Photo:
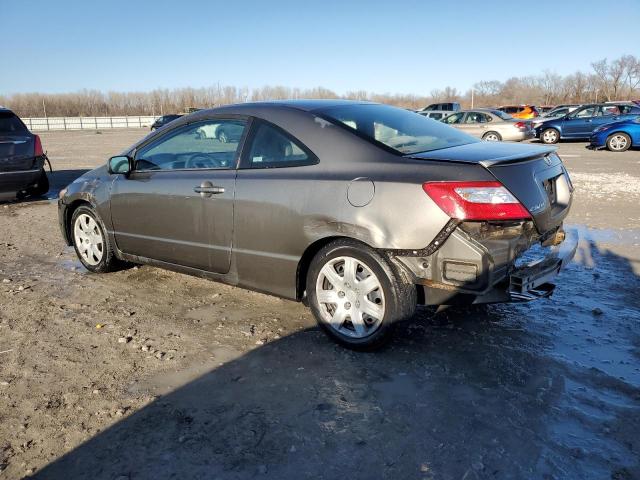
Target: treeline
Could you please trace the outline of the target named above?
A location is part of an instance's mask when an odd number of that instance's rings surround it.
[[[412,109],[420,109],[430,103],[445,101],[458,101],[466,107],[496,106],[503,104],[517,104],[552,105],[563,103],[579,103],[633,99],[640,98],[640,60],[632,55],[625,55],[612,61],[605,59],[592,63],[590,73],[578,72],[571,75],[562,76],[549,71],[537,76],[513,77],[503,82],[494,80],[477,82],[468,92],[460,92],[450,87],[433,91],[428,95],[394,94],[363,91],[348,92],[342,95],[322,87],[303,89],[280,86],[269,86],[253,89],[230,86],[215,86],[203,88],[158,89],[148,92],[104,92],[93,90],[83,90],[75,93],[55,94],[25,93],[0,96],[0,105],[5,105],[24,117],[58,116],[157,115],[178,112],[184,112],[191,108],[208,108],[226,104],[253,101],[300,98],[339,98],[374,101]]]

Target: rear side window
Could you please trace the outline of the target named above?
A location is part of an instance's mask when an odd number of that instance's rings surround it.
[[[28,130],[21,120],[12,112],[6,111],[0,111],[0,133],[11,134],[13,133],[18,134],[23,134],[29,131]]]
[[[267,123],[263,121],[259,121],[255,129],[250,142],[249,152],[243,165],[249,168],[267,168],[290,167],[310,165],[318,163],[317,157],[314,155],[298,141],[278,127]]]

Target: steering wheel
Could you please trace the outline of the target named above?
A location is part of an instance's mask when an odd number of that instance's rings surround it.
[[[217,168],[225,166],[218,160],[211,157],[205,154],[195,154],[185,161],[185,168]]]

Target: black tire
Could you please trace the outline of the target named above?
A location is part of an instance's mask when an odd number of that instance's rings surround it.
[[[623,132],[615,132],[608,137],[606,141],[606,145],[608,150],[614,152],[623,152],[627,150],[631,147],[631,139],[629,135]],[[623,147],[616,146],[616,138],[619,146],[620,141],[619,137],[623,137],[626,142]]]
[[[44,168],[41,171],[40,177],[36,185],[29,190],[29,194],[35,196],[40,196],[44,195],[48,192],[50,187],[48,177]]]
[[[114,249],[109,240],[106,230],[102,221],[93,208],[83,205],[76,209],[73,213],[69,227],[70,236],[78,258],[86,269],[95,273],[105,273],[117,270],[121,267],[121,262],[115,257]],[[76,238],[74,231],[75,226],[78,219],[81,215],[86,215],[92,218],[97,225],[97,229],[102,238],[102,256],[99,262],[95,265],[87,262],[81,253],[77,244]]]
[[[540,135],[540,139],[542,143],[549,144],[554,144],[559,142],[560,138],[560,133],[557,129],[553,128],[548,128],[542,131]]]
[[[381,347],[390,339],[394,326],[397,322],[412,316],[415,311],[417,302],[417,294],[415,286],[406,279],[403,273],[376,251],[365,245],[348,239],[333,241],[321,249],[314,257],[309,268],[306,281],[307,302],[319,325],[328,336],[338,343],[350,349],[370,351]],[[376,329],[363,338],[354,338],[344,334],[333,328],[323,316],[322,308],[327,308],[318,302],[316,286],[321,270],[328,262],[338,257],[351,257],[365,265],[379,280],[384,296],[384,313]]]
[[[502,141],[502,137],[498,132],[492,131],[488,131],[490,132],[487,132],[483,135],[482,140],[489,141]],[[490,139],[487,137],[493,137],[491,136],[495,136],[496,140]]]

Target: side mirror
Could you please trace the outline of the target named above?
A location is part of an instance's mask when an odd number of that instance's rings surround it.
[[[121,174],[128,175],[132,170],[132,166],[133,162],[131,158],[127,156],[114,156],[109,159],[108,164],[109,173],[114,174]]]

